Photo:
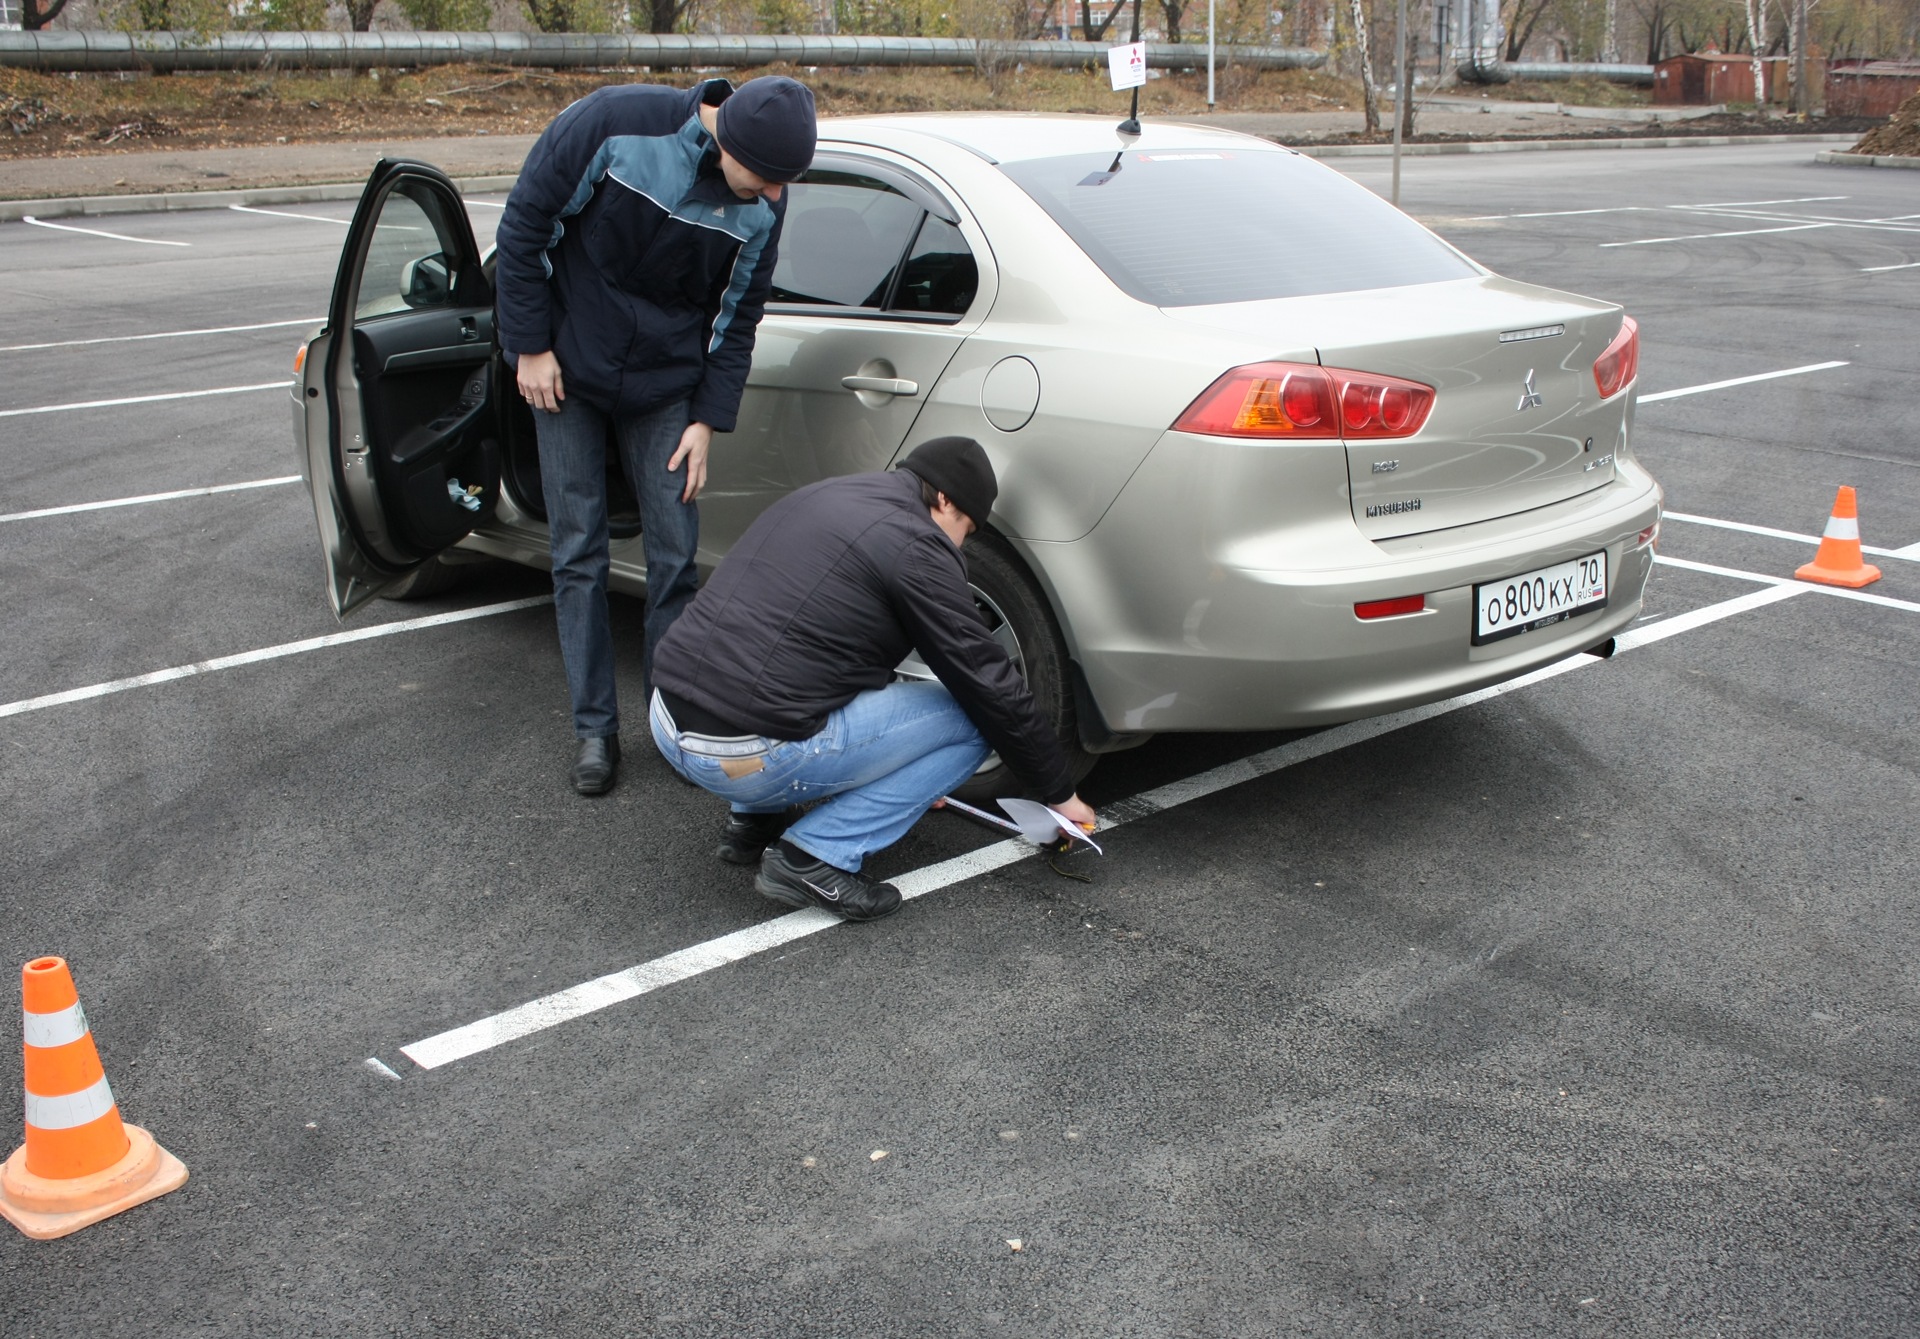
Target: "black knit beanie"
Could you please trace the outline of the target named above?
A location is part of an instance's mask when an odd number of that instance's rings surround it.
[[[786,76],[765,76],[748,81],[718,106],[716,138],[729,155],[768,182],[789,183],[803,174],[813,159],[817,136],[814,100],[809,88]]]
[[[978,526],[984,526],[998,494],[998,485],[992,465],[983,448],[973,438],[950,436],[932,439],[917,446],[899,465],[944,494],[964,514]]]

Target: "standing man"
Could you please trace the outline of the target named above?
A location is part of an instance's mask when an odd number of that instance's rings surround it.
[[[498,228],[498,329],[520,393],[535,412],[559,632],[579,746],[570,779],[581,794],[602,794],[613,786],[619,760],[619,721],[606,595],[609,562],[606,448],[611,437],[640,505],[647,574],[643,684],[650,682],[653,651],[695,593],[698,510],[711,434],[734,428],[757,329],[769,290],[784,209],[782,187],[804,173],[815,151],[816,125],[812,93],[793,79],[765,76],[734,90],[724,79],[707,80],[689,90],[637,85],[602,88],[564,109],[531,150]]]
[[[1048,804],[1070,821],[1091,826],[1096,815],[1077,797],[1066,757],[1005,649],[990,636],[974,604],[960,547],[992,509],[998,485],[985,451],[971,439],[947,436],[921,444],[892,472],[845,476],[807,486],[778,501],[751,525],[659,647],[650,717],[656,746],[680,775],[731,802],[720,856],[736,864],[759,862],[756,890],[785,905],[822,907],[848,920],[873,920],[899,909],[898,889],[859,874],[865,856],[898,840],[930,806],[972,775],[992,750]],[[939,683],[890,683],[894,669],[910,650],[918,652]],[[833,797],[801,817],[801,802]]]

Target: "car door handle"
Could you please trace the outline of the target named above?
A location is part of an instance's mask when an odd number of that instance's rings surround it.
[[[917,383],[907,379],[850,375],[842,378],[841,383],[844,388],[854,391],[867,391],[902,396],[916,396],[919,389]]]

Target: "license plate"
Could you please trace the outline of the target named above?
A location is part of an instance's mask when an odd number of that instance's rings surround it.
[[[1474,587],[1475,621],[1472,644],[1478,646],[1558,623],[1579,613],[1595,611],[1606,606],[1608,597],[1607,553],[1602,551],[1565,563]]]

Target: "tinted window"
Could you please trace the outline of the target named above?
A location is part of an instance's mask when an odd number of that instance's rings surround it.
[[[1475,275],[1477,271],[1433,236],[1373,194],[1306,158],[1283,152],[1130,152],[1119,155],[1080,155],[1002,164],[1002,170],[1034,198],[1123,291],[1140,300],[1162,306],[1202,305],[1437,282]]]
[[[816,170],[788,188],[790,195],[774,271],[771,301],[877,308],[884,302],[890,282],[922,213],[919,206],[880,181],[849,173]]]
[[[918,313],[961,315],[967,310],[978,287],[978,267],[958,228],[928,214],[904,266],[890,309]]]

